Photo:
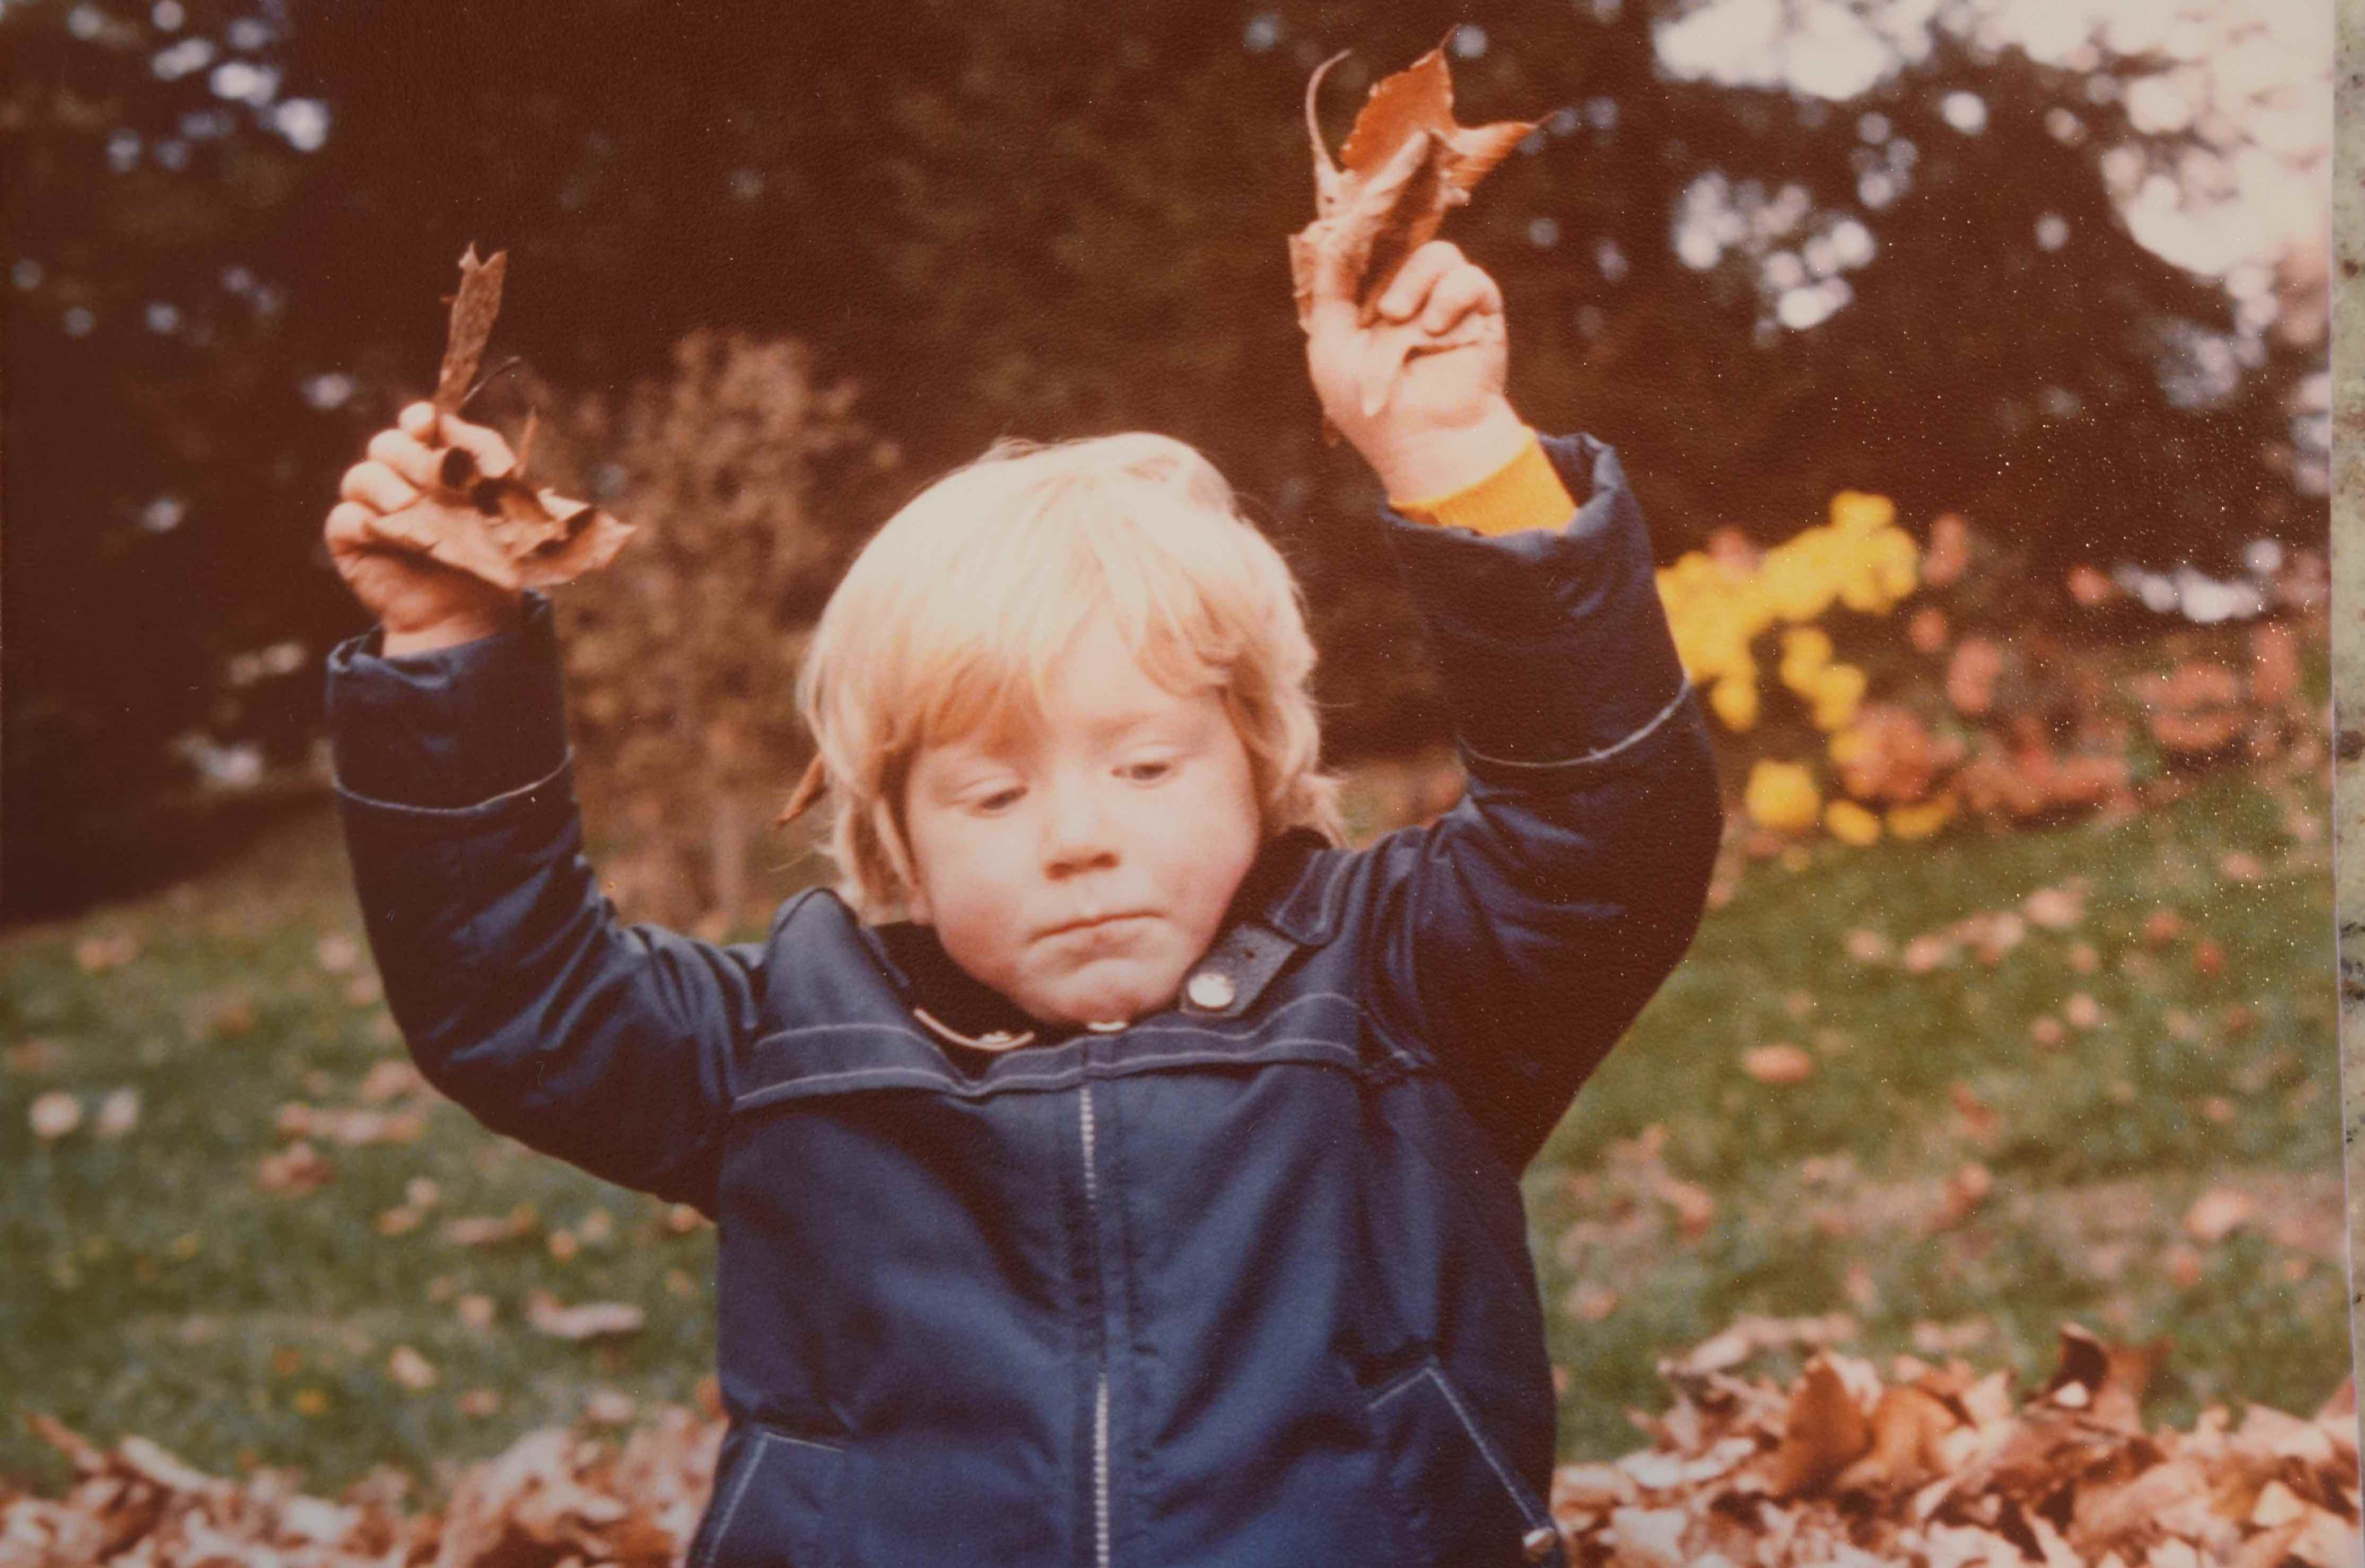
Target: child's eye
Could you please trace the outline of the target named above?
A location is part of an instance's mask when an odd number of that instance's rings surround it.
[[[1171,771],[1172,765],[1166,760],[1133,764],[1126,770],[1128,775],[1143,781],[1150,781]]]
[[[999,811],[1014,802],[1018,797],[1019,791],[1014,789],[1003,789],[973,802],[979,809],[988,811]]]

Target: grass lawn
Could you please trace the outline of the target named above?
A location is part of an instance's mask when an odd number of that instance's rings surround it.
[[[2322,774],[2218,776],[2177,805],[2121,823],[1854,850],[1833,845],[1749,867],[1682,967],[1584,1093],[1527,1182],[1572,1457],[1613,1455],[1641,1442],[1624,1411],[1664,1406],[1654,1365],[1744,1314],[1850,1314],[1857,1353],[1958,1353],[2041,1379],[2065,1317],[2118,1339],[2174,1339],[2147,1414],[2185,1426],[2206,1403],[2256,1399],[2310,1413],[2348,1371],[2328,835]],[[0,941],[0,1476],[53,1494],[67,1470],[22,1417],[44,1410],[102,1443],[142,1432],[207,1471],[289,1464],[326,1495],[383,1462],[414,1472],[432,1499],[443,1468],[490,1455],[531,1426],[576,1418],[603,1389],[640,1401],[686,1401],[712,1366],[712,1231],[670,1226],[664,1207],[489,1136],[453,1105],[400,1090],[401,1047],[375,989],[332,816],[297,817],[230,869],[144,901]],[[2034,921],[1915,974],[1901,958],[1910,939],[2086,878],[2079,917],[2057,929]],[[311,1192],[262,1190],[261,1163],[294,1142],[277,1125],[289,1102],[397,1118],[308,1136],[329,1179]],[[574,1342],[529,1326],[535,1292],[565,1304],[633,1303],[647,1314],[640,1334]],[[2248,1222],[2204,1244],[2183,1223],[2197,1196],[2225,1186],[2254,1200]],[[509,1240],[459,1244],[443,1227],[455,1218],[513,1219]],[[1779,1042],[1794,1082],[1760,1081],[1743,1053]],[[31,1125],[62,1090],[80,1125],[45,1140]],[[2146,942],[2146,922],[2166,908],[2186,929]],[[2194,961],[2202,936],[2223,948],[2222,970]]]

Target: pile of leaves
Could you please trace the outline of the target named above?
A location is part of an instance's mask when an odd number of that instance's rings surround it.
[[[2062,1326],[2057,1366],[2047,1384],[2025,1400],[2013,1399],[2007,1371],[1980,1374],[1958,1358],[1937,1369],[1901,1355],[1885,1382],[1869,1361],[1818,1349],[1790,1388],[1735,1370],[1762,1350],[1828,1340],[1827,1320],[1745,1319],[1659,1370],[1677,1396],[1664,1415],[1631,1414],[1654,1442],[1611,1463],[1564,1466],[1556,1475],[1552,1506],[1577,1568],[1726,1568],[1911,1563],[1920,1568],[2334,1568],[2360,1562],[2358,1430],[2353,1378],[2309,1420],[2253,1404],[2236,1425],[2221,1406],[2204,1411],[2190,1431],[2144,1428],[2140,1398],[2168,1347],[2109,1345],[2074,1323]]]
[[[2058,1366],[2043,1390],[2015,1402],[2008,1373],[1900,1357],[1886,1383],[1869,1362],[1833,1350],[1832,1320],[1745,1318],[1659,1369],[1676,1396],[1662,1415],[1631,1414],[1653,1442],[1612,1462],[1562,1466],[1551,1504],[1575,1568],[1786,1568],[1791,1564],[1915,1564],[1922,1568],[2340,1568],[2360,1562],[2358,1430],[2353,1380],[2309,1420],[2254,1404],[2236,1425],[2222,1406],[2204,1411],[2191,1431],[2144,1428],[2139,1401],[2167,1347],[2108,1345],[2074,1323],[2062,1327]],[[711,1492],[723,1428],[709,1381],[699,1408],[662,1406],[618,1444],[587,1430],[541,1428],[458,1477],[443,1511],[404,1512],[408,1478],[390,1467],[371,1473],[333,1503],[300,1494],[289,1472],[261,1468],[240,1484],[205,1475],[140,1436],[105,1451],[45,1415],[29,1417],[34,1429],[70,1458],[77,1478],[62,1500],[0,1492],[0,1568],[117,1562],[167,1568],[269,1561],[292,1568],[667,1568],[680,1561]],[[1738,1370],[1762,1351],[1817,1347],[1790,1387]],[[613,1425],[632,1413],[594,1406],[586,1419]]]

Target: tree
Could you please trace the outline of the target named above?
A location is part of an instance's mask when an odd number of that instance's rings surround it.
[[[566,670],[572,734],[580,758],[577,785],[593,830],[617,825],[631,851],[602,857],[603,877],[633,916],[721,931],[756,911],[745,879],[753,849],[813,748],[797,722],[791,680],[811,628],[857,543],[849,510],[824,499],[855,494],[895,455],[853,418],[854,385],[817,386],[806,345],[701,329],[677,345],[669,375],[637,385],[625,398],[554,399],[553,443],[570,450],[558,464],[538,434],[536,467],[572,473],[625,498],[638,534],[610,569],[553,590]]]
[[[2106,148],[2170,168],[2202,132],[2137,127],[2126,94],[2163,62],[2108,54],[2073,70],[1980,42],[1975,6],[1955,5],[1857,102],[1674,74],[1662,62],[1658,29],[1698,8],[1687,0],[1601,0],[1491,8],[1317,0],[1148,8],[922,0],[893,8],[705,6],[692,26],[662,0],[600,0],[554,27],[543,7],[421,0],[398,6],[308,6],[268,47],[285,92],[325,106],[326,140],[309,153],[243,121],[209,184],[95,185],[106,206],[22,232],[201,230],[154,253],[205,279],[230,254],[283,306],[236,360],[146,386],[147,342],[97,369],[90,341],[55,337],[16,365],[69,411],[22,415],[11,498],[9,786],[52,808],[106,794],[106,756],[144,756],[230,688],[226,654],[293,640],[314,660],[357,616],[315,552],[319,516],[362,436],[428,382],[453,261],[468,241],[513,253],[497,354],[520,352],[551,385],[603,393],[662,373],[676,341],[702,327],[808,342],[817,380],[859,382],[862,423],[901,446],[918,477],[973,456],[992,437],[1158,428],[1206,449],[1280,536],[1311,589],[1339,755],[1436,739],[1443,727],[1410,613],[1370,538],[1370,480],[1317,437],[1282,242],[1312,211],[1298,98],[1312,63],[1351,44],[1322,107],[1335,138],[1366,84],[1452,33],[1464,118],[1541,118],[1543,126],[1447,230],[1504,281],[1516,324],[1515,398],[1543,426],[1591,429],[1623,449],[1663,550],[1686,548],[1722,523],[1787,536],[1844,485],[1891,493],[1911,523],[1947,509],[2027,543],[2039,567],[2082,556],[2214,560],[2259,532],[2320,538],[2320,510],[2288,475],[2288,392],[2323,363],[2318,348],[2272,349],[2196,395],[2190,364],[2250,342],[2225,290],[2135,243],[2100,165]],[[52,125],[11,158],[74,156],[93,177],[113,120],[165,112],[158,12],[11,6],[0,29],[82,71],[96,47],[61,20],[87,11],[135,34],[84,129]],[[138,524],[167,452],[186,509],[163,573]],[[87,437],[129,407],[151,410],[125,458],[97,463]],[[128,291],[139,251],[84,243],[82,267]],[[813,503],[857,534],[891,502],[877,491]],[[147,632],[137,645],[104,634],[128,601]],[[47,92],[11,58],[16,99]]]

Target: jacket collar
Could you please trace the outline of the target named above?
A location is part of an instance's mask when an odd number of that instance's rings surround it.
[[[1295,949],[1328,942],[1336,926],[1332,879],[1314,875],[1315,856],[1328,843],[1316,829],[1296,826],[1265,842],[1237,890],[1205,962],[1223,963],[1222,955],[1253,953],[1261,957],[1227,974],[1227,1005],[1199,1010],[1237,1014]],[[1076,1025],[1048,1025],[1035,1019],[1003,994],[967,973],[946,953],[933,927],[906,920],[861,929],[906,1007],[940,1041],[1003,1049],[1032,1035],[1032,1044],[1048,1043],[1086,1032]]]

